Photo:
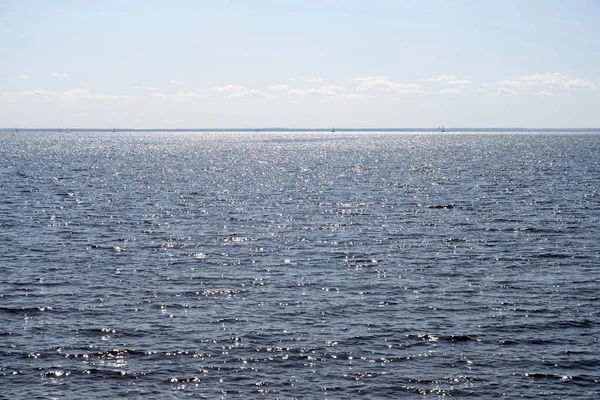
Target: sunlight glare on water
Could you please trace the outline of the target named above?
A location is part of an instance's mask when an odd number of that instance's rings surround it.
[[[199,132],[54,133],[25,132],[20,135],[4,134],[0,155],[0,255],[0,385],[6,398],[220,397],[319,398],[456,396],[522,397],[589,398],[598,395],[600,362],[598,300],[600,224],[600,136],[593,134],[464,133],[460,134],[405,133]]]

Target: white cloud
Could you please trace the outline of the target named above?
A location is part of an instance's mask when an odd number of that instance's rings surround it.
[[[444,84],[453,85],[468,85],[472,84],[472,81],[470,80],[464,79],[460,80],[460,79],[458,80],[452,80],[444,82]]]
[[[590,82],[580,78],[576,78],[574,79],[570,79],[560,84],[564,87],[571,88],[571,87],[580,88],[584,88],[595,89],[598,87],[597,86]]]
[[[293,89],[286,85],[277,84],[272,86],[268,89],[271,92],[284,95],[291,99],[296,99],[309,96],[316,97],[321,97],[320,101],[334,99],[334,98],[353,99],[363,100],[373,97],[360,93],[356,93],[354,90],[331,84],[332,85],[327,85],[316,88],[304,89]]]
[[[274,92],[286,92],[290,90],[290,89],[287,85],[279,84],[274,84],[276,85],[272,85],[269,87],[269,91]]]
[[[495,92],[487,94],[487,96],[493,96],[512,95],[516,95],[519,93],[518,92],[513,90],[502,87]]]
[[[359,93],[355,93],[350,89],[335,85],[328,85],[317,88],[314,88],[302,90],[298,89],[290,89],[285,93],[291,97],[295,97],[314,96],[332,99],[333,98],[360,99],[366,99],[372,97]]]
[[[178,84],[183,83],[177,80],[173,79],[169,81],[169,83],[177,85]]]
[[[21,79],[28,79],[28,76],[24,74],[23,74],[18,78]]]
[[[325,96],[334,97],[338,94],[336,92],[328,89],[320,88],[315,88],[311,89],[303,90],[295,89],[291,89],[286,93],[291,96]]]
[[[362,83],[354,90],[358,92],[373,91],[396,93],[428,93],[430,92],[420,89],[420,85],[412,83],[399,83],[391,81],[389,77],[385,76],[372,76],[374,77],[358,78],[354,80]]]
[[[69,76],[65,73],[59,73],[55,72],[51,74],[52,76],[57,77],[65,77]]]
[[[426,82],[433,82],[442,84],[447,85],[468,85],[472,84],[472,80],[462,79],[458,79],[456,75],[452,74],[447,74],[445,75],[441,75],[437,77],[433,78],[421,79],[421,81]]]
[[[134,96],[97,94],[93,93],[86,89],[79,88],[66,91],[59,92],[43,90],[34,90],[16,93],[3,94],[3,97],[7,97],[12,99],[23,98],[34,98],[46,101],[59,101],[82,100],[115,100],[132,99]]]
[[[238,98],[257,97],[269,97],[263,92],[258,90],[252,89],[249,90],[233,93],[229,95],[228,94],[228,98]]]
[[[566,88],[570,87],[571,83],[575,83],[575,86],[581,86],[581,84],[585,82],[581,79],[568,76],[557,73],[552,74],[535,74],[533,75],[520,77],[519,80],[537,85],[538,84],[550,86],[561,86]],[[589,84],[593,86],[590,82]]]
[[[462,94],[462,88],[444,88],[439,91],[439,94],[448,94],[456,96],[458,96]]]
[[[200,94],[196,92],[180,92],[174,95],[168,95],[160,93],[153,93],[149,96],[153,97],[157,97],[166,100],[176,100],[181,101],[190,100],[196,98],[200,98],[204,97]]]
[[[596,89],[598,87],[591,82],[590,82],[582,78],[574,77],[556,72],[551,74],[535,74],[521,77],[516,80],[506,80],[497,82],[498,85],[505,86],[521,87],[546,86],[553,88],[561,88],[565,89],[580,88]]]
[[[542,91],[537,94],[540,96],[554,96],[557,94],[546,91]]]
[[[146,90],[151,91],[158,91],[159,89],[155,87],[149,86],[146,89]]]
[[[533,86],[537,85],[537,83],[529,81],[512,80],[502,80],[504,81],[499,81],[495,83],[502,86],[521,87]]]
[[[351,99],[365,100],[373,97],[371,96],[364,95],[360,94],[352,93],[348,93],[343,95],[344,98]]]
[[[220,93],[227,94],[227,98],[235,98],[258,97],[268,97],[267,94],[259,90],[253,89],[249,89],[242,86],[228,85],[223,85],[225,86],[214,87],[207,89],[205,91],[216,93]]]
[[[303,80],[305,81],[303,82],[312,83],[323,83],[323,79],[321,78],[308,78]]]
[[[331,84],[330,85],[326,85],[321,87],[321,88],[335,91],[340,92],[348,92],[349,90],[349,89],[339,86]]]

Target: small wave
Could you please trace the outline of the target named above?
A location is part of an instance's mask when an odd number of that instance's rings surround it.
[[[517,345],[521,344],[521,342],[516,340],[506,339],[502,339],[498,341],[499,344],[504,345]]]
[[[434,205],[426,206],[426,208],[433,209],[440,209],[449,210],[456,209],[461,210],[459,209],[464,209],[464,207],[456,205],[457,204],[444,204],[440,205]]]
[[[562,375],[550,373],[536,373],[527,372],[522,375],[533,379],[546,379],[566,381],[576,380],[580,380],[583,379],[576,376],[566,375]]]
[[[118,370],[110,370],[91,368],[93,369],[87,369],[83,372],[84,374],[95,375],[102,378],[112,378],[133,379],[138,379],[148,374],[145,372],[138,372]]]
[[[416,338],[421,339],[425,341],[440,341],[457,342],[480,341],[480,339],[465,335],[446,335],[424,334],[410,334],[406,337],[412,338]]]
[[[229,297],[248,292],[246,291],[248,290],[236,289],[207,289],[207,290],[195,292],[196,295],[208,297],[209,296],[227,296]]]
[[[251,222],[255,220],[252,218],[246,218],[232,217],[229,217],[225,218],[225,221],[234,222]]]
[[[358,381],[363,380],[366,378],[374,378],[382,375],[386,375],[386,374],[385,370],[384,372],[359,372],[344,376],[348,379],[354,380]]]
[[[216,324],[227,323],[247,322],[249,321],[247,319],[235,318],[221,318],[217,319],[210,322]]]
[[[202,253],[198,253],[190,252],[192,253],[187,253],[187,256],[190,257],[195,258],[201,260],[203,260],[207,258],[207,254]]]
[[[0,311],[6,312],[9,313],[19,313],[38,312],[42,312],[53,311],[53,308],[50,306],[43,306],[39,307],[26,307],[18,308],[4,307],[0,307]]]
[[[488,241],[489,240],[481,239],[475,239],[469,238],[463,237],[465,238],[452,237],[454,238],[447,238],[443,239],[443,242],[448,243],[487,243]]]
[[[201,379],[200,377],[192,376],[194,377],[180,378],[172,378],[168,381],[171,383],[196,383],[201,381]]]
[[[319,390],[323,391],[342,391],[343,389],[342,387],[338,386],[327,386],[319,388],[321,389]]]
[[[311,348],[301,347],[274,346],[273,346],[269,346],[265,347],[261,347],[255,350],[260,353],[268,353],[284,353],[303,354],[310,353],[316,349]]]
[[[89,353],[70,353],[65,355],[65,358],[88,358],[93,357],[102,358],[106,357],[111,358],[121,358],[127,355],[148,355],[148,352],[130,349],[125,348],[119,349],[120,348],[115,348],[104,351],[101,351]]]
[[[252,241],[254,241],[250,238],[249,238],[241,236],[230,236],[228,237],[223,237],[219,239],[223,242],[237,243],[236,244],[244,243]]]
[[[165,243],[160,244],[156,246],[154,246],[160,250],[179,249],[183,249],[187,247],[189,247],[185,244],[175,242],[177,241],[171,240],[170,240]]]
[[[71,371],[57,370],[52,370],[41,373],[40,375],[45,378],[58,378],[65,377],[71,375]]]
[[[572,254],[568,254],[548,253],[539,253],[541,254],[537,254],[533,257],[542,258],[572,258],[573,256]]]
[[[452,335],[448,336],[443,336],[439,339],[446,341],[453,342],[462,342],[475,341],[479,341],[481,340],[465,335]]]

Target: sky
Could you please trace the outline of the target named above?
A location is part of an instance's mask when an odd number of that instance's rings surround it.
[[[242,128],[280,127],[297,128],[383,128],[480,127],[589,128],[600,126],[600,0],[444,0],[244,0],[99,1],[85,0],[0,0],[0,127],[7,128]]]

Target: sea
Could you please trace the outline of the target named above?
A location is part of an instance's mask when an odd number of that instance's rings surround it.
[[[600,132],[467,132],[161,131],[3,131],[0,138],[0,398],[5,399],[293,399],[503,398],[592,399],[600,394]]]

